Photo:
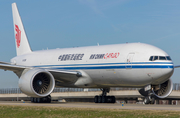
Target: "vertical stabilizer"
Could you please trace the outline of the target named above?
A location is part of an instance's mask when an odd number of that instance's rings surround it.
[[[16,3],[13,3],[12,6],[13,19],[14,29],[15,39],[16,49],[17,55],[20,55],[32,52],[30,47],[29,44],[26,34],[24,29],[23,24],[21,20],[21,18],[18,11]]]

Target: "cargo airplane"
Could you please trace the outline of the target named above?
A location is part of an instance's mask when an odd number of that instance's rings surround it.
[[[40,102],[51,102],[51,93],[55,87],[90,88],[100,88],[103,93],[94,97],[94,103],[115,103],[116,99],[115,96],[109,96],[106,94],[110,91],[110,87],[122,87],[139,88],[139,92],[144,98],[144,104],[153,104],[156,98],[164,98],[168,96],[172,91],[173,86],[172,82],[170,78],[175,68],[180,66],[174,66],[172,61],[169,55],[164,51],[154,46],[148,44],[140,43],[130,43],[110,45],[94,46],[71,48],[56,49],[36,51],[32,51],[29,44],[17,7],[15,2],[12,6],[14,28],[16,48],[17,56],[11,59],[11,62],[7,63],[5,62],[0,62],[0,69],[12,71],[19,77],[19,87],[22,92],[31,97],[31,102],[39,103]]]

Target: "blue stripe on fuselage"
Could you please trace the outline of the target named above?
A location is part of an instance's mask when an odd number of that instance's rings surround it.
[[[59,65],[50,65],[36,66],[33,67],[41,67],[55,69],[66,69],[71,70],[88,69],[126,69],[130,68],[134,69],[138,69],[155,68],[164,68],[162,69],[169,68],[174,68],[173,63],[171,62],[133,62],[129,64],[127,63],[107,63],[91,64],[75,64]]]
[[[130,68],[134,69],[138,69],[153,68],[173,68],[172,64],[171,66],[169,65],[163,65],[165,66],[161,65],[155,65],[147,66],[141,65],[143,66],[137,65],[139,66],[100,66],[86,67],[64,67],[52,68],[55,69],[64,69],[73,70],[88,69],[126,69]]]

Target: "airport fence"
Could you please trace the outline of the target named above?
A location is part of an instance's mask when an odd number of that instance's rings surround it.
[[[101,91],[101,89],[97,88],[54,88],[53,93],[64,92],[81,92],[90,91],[88,92],[93,91],[91,92],[96,91]],[[23,92],[18,88],[2,88],[4,89],[0,89],[0,94],[20,94]],[[128,90],[137,90],[140,88],[131,88],[117,87],[112,87],[111,90],[113,91]],[[174,83],[173,86],[173,90],[177,91],[180,90],[180,83]]]

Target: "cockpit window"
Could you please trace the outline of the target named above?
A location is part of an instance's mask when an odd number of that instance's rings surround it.
[[[164,56],[159,56],[159,60],[166,60],[166,57]]]
[[[166,56],[167,61],[168,60],[171,60],[170,56]]]
[[[154,56],[154,60],[158,60],[158,56]]]
[[[161,60],[171,60],[170,56],[151,56],[149,59],[150,61]]]
[[[149,60],[152,61],[153,61],[153,56],[151,56]]]

